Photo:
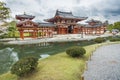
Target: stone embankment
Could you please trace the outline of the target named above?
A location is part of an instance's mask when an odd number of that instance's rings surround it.
[[[40,38],[36,39],[26,38],[23,40],[20,39],[9,41],[8,44],[33,44],[37,43],[50,42],[60,42],[73,41],[87,40],[93,39],[99,37],[103,37],[112,36],[112,34],[106,34],[98,36],[93,35],[89,36],[91,35],[87,36],[89,35],[83,35],[83,37],[81,37],[81,34],[70,34],[66,35],[54,35],[53,38],[46,38],[38,39]]]

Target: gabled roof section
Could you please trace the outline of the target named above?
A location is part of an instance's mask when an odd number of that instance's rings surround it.
[[[66,12],[58,11],[57,9],[55,16],[53,18],[47,19],[44,21],[53,22],[56,18],[60,17],[58,18],[69,19],[73,19],[79,21],[81,21],[87,19],[89,17],[81,17],[75,16],[71,13],[73,12]]]
[[[78,19],[87,19],[87,17],[81,17],[75,16],[71,13],[73,12],[66,12],[58,11],[57,9],[55,16],[58,16],[64,18],[65,18]]]
[[[26,25],[25,26],[28,27],[37,27],[38,25],[38,24],[30,20],[24,20],[26,21],[21,21],[17,23],[17,27],[21,27],[24,26],[23,24],[27,23],[25,24],[30,23],[32,24]]]
[[[101,21],[92,19],[88,21],[85,22],[88,23],[92,23],[90,22],[99,23],[103,23]]]
[[[38,23],[39,27],[56,27],[56,25],[52,23]]]
[[[86,27],[93,28],[102,27],[104,25],[100,24],[98,24],[91,26],[93,25],[86,24],[88,25],[83,26]]]
[[[31,19],[35,18],[35,16],[29,15],[28,15],[24,13],[25,14],[20,15],[16,15],[16,19],[20,20],[23,19],[28,19],[33,20]]]
[[[73,14],[71,13],[73,12],[62,12],[57,10],[55,16],[65,17],[70,18],[74,18]]]

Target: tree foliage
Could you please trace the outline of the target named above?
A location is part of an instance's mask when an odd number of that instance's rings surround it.
[[[10,10],[8,7],[7,8],[5,3],[0,1],[0,20],[3,20],[9,18]]]
[[[111,31],[112,31],[113,28],[114,30],[113,25],[114,24],[109,24],[107,29]]]
[[[108,27],[108,30],[112,31],[110,30],[114,29],[118,29],[120,32],[120,22],[115,22],[114,24],[110,24]]]
[[[11,37],[18,37],[19,33],[16,27],[16,21],[12,21],[7,25],[9,26],[8,29],[8,36]]]
[[[113,26],[115,28],[113,29],[118,29],[120,32],[120,22],[115,22]]]

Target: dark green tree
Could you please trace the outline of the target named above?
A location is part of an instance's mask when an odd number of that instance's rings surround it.
[[[7,25],[9,26],[8,29],[8,36],[11,37],[16,37],[16,35],[18,32],[17,28],[16,27],[16,21],[12,21]]]
[[[113,26],[114,29],[118,29],[120,32],[120,22],[115,22]]]
[[[109,24],[107,27],[108,30],[112,31],[113,28],[114,30],[113,24]]]
[[[8,7],[7,8],[5,3],[0,1],[0,21],[4,21],[2,20],[9,18],[10,16],[9,17],[10,11],[10,10]]]

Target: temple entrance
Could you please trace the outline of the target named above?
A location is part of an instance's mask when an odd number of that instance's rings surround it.
[[[73,33],[73,26],[69,25],[71,26],[68,26],[68,33]]]

